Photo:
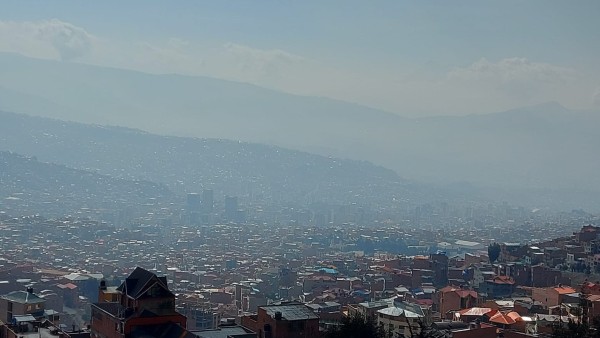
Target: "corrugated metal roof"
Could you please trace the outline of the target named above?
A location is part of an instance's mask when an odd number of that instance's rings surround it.
[[[482,316],[493,311],[495,311],[494,310],[490,308],[474,307],[472,308],[466,309],[459,312],[461,316]]]
[[[41,303],[47,301],[44,299],[39,297],[33,293],[28,292],[24,291],[14,291],[6,295],[2,296],[2,298],[9,300],[16,303],[23,304],[30,304]]]
[[[320,318],[308,307],[303,304],[292,304],[288,305],[267,306],[263,307],[266,311],[268,315],[274,318],[276,312],[281,312],[283,321],[284,320],[292,321],[297,320],[316,319]]]
[[[13,320],[18,323],[25,322],[32,322],[37,320],[31,315],[19,315],[13,317]]]

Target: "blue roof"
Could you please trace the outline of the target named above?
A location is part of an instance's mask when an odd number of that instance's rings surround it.
[[[335,269],[326,267],[316,267],[315,270],[317,271],[324,272],[330,274],[336,274],[339,272]]]

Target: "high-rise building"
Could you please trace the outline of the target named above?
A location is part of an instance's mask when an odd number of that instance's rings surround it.
[[[238,205],[238,198],[236,197],[230,196],[226,196],[225,199],[225,218],[230,221],[234,221],[237,219],[239,206]]]
[[[208,189],[204,189],[206,190],[203,190],[202,199],[202,212],[205,214],[209,214],[213,212],[214,204],[214,194],[213,190]]]
[[[199,212],[201,209],[201,196],[197,193],[188,193],[187,196],[187,212]]]
[[[201,196],[197,193],[189,193],[187,196],[187,206],[186,204],[187,220],[191,223],[196,223],[200,220],[201,204]]]

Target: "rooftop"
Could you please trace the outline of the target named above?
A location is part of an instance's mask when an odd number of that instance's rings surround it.
[[[31,304],[42,303],[46,301],[45,299],[39,297],[33,293],[25,291],[14,291],[0,297],[8,300],[12,302],[23,304]]]
[[[317,319],[319,318],[311,309],[303,304],[297,303],[293,304],[280,305],[264,306],[260,307],[266,310],[266,314],[274,318],[276,313],[277,312],[281,312],[283,320],[292,321],[298,320]]]
[[[224,326],[217,329],[212,330],[200,331],[193,331],[191,332],[200,338],[228,338],[231,336],[244,336],[252,333],[240,326]]]
[[[389,307],[376,311],[379,313],[390,316],[395,317],[406,316],[404,317],[411,318],[419,318],[423,317],[423,316],[417,313],[397,307]]]

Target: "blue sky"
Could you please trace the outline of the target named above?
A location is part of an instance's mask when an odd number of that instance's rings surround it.
[[[158,73],[176,73],[217,77],[246,82],[297,94],[326,96],[363,104],[410,116],[460,114],[496,111],[555,100],[568,107],[588,109],[600,106],[600,2],[596,1],[461,1],[181,1],[103,1],[8,1],[0,4],[0,51],[15,52],[35,57],[50,58]]]

